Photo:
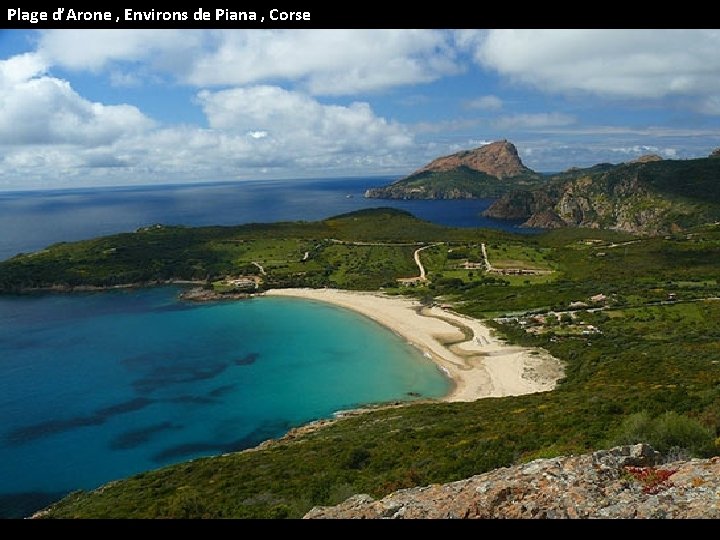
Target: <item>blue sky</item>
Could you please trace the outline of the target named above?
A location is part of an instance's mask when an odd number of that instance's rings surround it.
[[[515,143],[525,164],[538,171],[560,171],[571,167],[630,160],[649,152],[674,160],[705,156],[720,145],[720,30],[75,30],[0,30],[0,190],[256,179],[408,174],[433,158],[505,138]]]

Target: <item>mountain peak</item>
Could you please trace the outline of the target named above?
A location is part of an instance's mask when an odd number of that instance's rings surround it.
[[[438,158],[414,172],[411,176],[425,172],[446,172],[463,166],[473,170],[485,173],[501,179],[534,172],[532,170],[524,166],[518,154],[516,147],[505,139],[502,139],[479,147],[472,150],[466,150]]]
[[[471,150],[466,150],[437,158],[408,176],[395,181],[388,186],[368,189],[364,196],[368,198],[411,199],[460,199],[490,197],[498,197],[520,186],[538,185],[542,181],[542,177],[523,165],[515,146],[506,139],[502,139]]]

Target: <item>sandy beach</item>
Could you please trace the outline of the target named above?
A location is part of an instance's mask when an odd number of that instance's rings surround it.
[[[507,345],[492,335],[490,329],[480,321],[435,307],[430,308],[422,307],[417,301],[374,293],[357,292],[332,289],[272,289],[264,294],[271,296],[294,297],[325,302],[353,310],[372,319],[388,328],[422,351],[438,365],[454,383],[454,388],[443,400],[448,401],[473,401],[480,398],[516,395],[552,390],[556,382],[563,374],[562,364],[546,351]]]

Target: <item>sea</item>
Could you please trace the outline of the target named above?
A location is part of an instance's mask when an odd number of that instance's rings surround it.
[[[235,302],[189,303],[178,300],[179,286],[139,289],[88,293],[0,296],[0,518],[24,517],[76,489],[93,489],[109,481],[181,461],[245,449],[315,419],[331,417],[336,411],[377,403],[443,397],[452,384],[433,363],[391,331],[354,312],[321,303],[291,298],[261,298]],[[391,177],[205,183],[188,185],[91,188],[0,193],[0,260],[62,242],[134,230],[152,224],[197,226],[322,219],[358,209],[387,206],[406,210],[427,221],[459,227],[487,227],[526,233],[514,223],[480,217],[492,200],[420,201],[363,199],[365,189],[391,182]]]

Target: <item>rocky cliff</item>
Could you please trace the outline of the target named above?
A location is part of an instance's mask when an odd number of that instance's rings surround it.
[[[365,197],[372,198],[429,199],[450,199],[498,196],[515,187],[535,184],[541,179],[532,170],[524,166],[514,145],[506,140],[501,140],[473,149],[438,158],[406,177],[401,179],[386,187],[372,188],[366,191]]]
[[[638,444],[585,455],[536,460],[526,464],[496,470],[452,483],[400,490],[376,501],[368,495],[356,495],[335,507],[314,507],[304,518],[314,518],[720,518],[718,495],[720,491],[720,457],[702,460],[691,460],[663,463],[662,456],[647,445]]]
[[[467,151],[463,151],[450,155],[438,158],[411,174],[410,177],[426,172],[445,172],[454,170],[462,166],[494,176],[501,179],[534,172],[523,165],[516,148],[513,144],[504,139]]]
[[[637,163],[645,163],[657,161],[662,161],[663,159],[662,157],[656,154],[645,154],[630,162]]]
[[[510,219],[526,219],[524,226],[547,228],[570,226],[574,227],[607,228],[642,234],[658,234],[678,231],[687,227],[718,220],[720,216],[720,161],[708,158],[689,160],[662,160],[649,157],[632,163],[615,165],[603,164],[587,169],[572,169],[551,178],[545,185],[535,189],[516,190],[501,197],[483,214],[490,217]]]

